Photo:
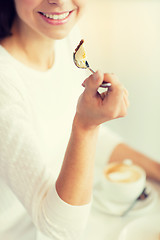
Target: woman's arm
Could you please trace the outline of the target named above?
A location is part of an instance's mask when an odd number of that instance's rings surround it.
[[[109,160],[109,162],[111,162],[115,161],[120,162],[126,159],[131,159],[133,162],[134,163],[142,167],[146,171],[147,177],[156,181],[160,182],[160,164],[149,157],[136,150],[124,143],[120,143],[122,144],[118,144],[113,151]]]
[[[80,97],[78,102],[76,115],[73,123],[72,132],[63,163],[63,165],[56,184],[57,191],[60,197],[65,201],[73,205],[82,205],[89,202],[91,197],[93,177],[94,161],[94,157],[95,153],[98,130],[100,124],[115,118],[122,117],[126,114],[126,110],[128,106],[127,92],[119,82],[116,77],[112,74],[105,74],[104,77],[101,73],[97,72],[89,77],[83,84],[85,88],[84,92]],[[103,80],[111,82],[112,86],[109,91],[101,96],[97,91]]]
[[[7,72],[0,76],[0,132],[1,136],[0,141],[0,176],[23,205],[37,227],[39,229],[52,239],[78,239],[83,231],[87,220],[90,204],[86,204],[90,201],[91,196],[94,162],[94,155],[99,125],[104,121],[108,121],[114,118],[125,116],[128,103],[126,91],[116,79],[113,75],[104,75],[90,76],[84,83],[85,88],[84,93],[80,96],[75,117],[73,123],[71,135],[66,152],[61,170],[57,182],[54,175],[54,169],[48,167],[46,163],[46,157],[35,130],[32,117],[24,98],[22,90],[19,86],[12,82],[12,76],[19,78],[14,71],[10,71],[7,76]],[[102,97],[96,92],[104,78],[112,83],[112,87],[107,95]]]
[[[30,215],[33,222],[37,228],[51,239],[58,240],[78,239],[85,228],[89,213],[90,208],[90,204],[81,205],[76,207],[63,201],[57,194],[55,187],[56,178],[54,164],[49,168],[47,164],[48,159],[37,134],[33,120],[29,110],[27,102],[22,88],[16,83],[11,80],[12,76],[14,76],[18,82],[18,77],[15,71],[11,74],[11,69],[8,73],[0,74],[0,137],[0,175],[1,179],[10,189],[17,199],[17,206],[19,200],[26,210],[26,214]],[[17,207],[16,211],[18,212],[19,208]],[[57,160],[53,159],[54,163]],[[53,149],[55,147],[53,142]],[[16,213],[15,215],[15,222],[16,220]]]

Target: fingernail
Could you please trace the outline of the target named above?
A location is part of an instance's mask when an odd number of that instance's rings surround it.
[[[85,80],[81,85],[84,87],[85,87]]]
[[[93,77],[96,81],[97,80],[99,73],[97,70],[93,75]]]

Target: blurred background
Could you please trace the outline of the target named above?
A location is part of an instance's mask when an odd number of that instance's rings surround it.
[[[107,124],[107,126],[123,137],[125,141],[129,143],[133,147],[150,156],[160,162],[160,75],[160,0],[88,0],[88,5],[85,15],[80,23],[80,27],[82,36],[85,40],[85,45],[87,52],[89,63],[94,70],[99,69],[105,72],[112,72],[119,76],[120,80],[129,92],[130,105],[127,117],[115,120]]]

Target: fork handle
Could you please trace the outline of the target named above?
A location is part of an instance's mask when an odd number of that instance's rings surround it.
[[[95,73],[94,69],[93,71],[90,67],[87,68],[93,73]]]
[[[100,87],[105,88],[107,88],[111,86],[111,83],[107,82],[102,81],[104,82],[100,85]],[[93,73],[95,73],[95,71],[89,67],[87,68]]]

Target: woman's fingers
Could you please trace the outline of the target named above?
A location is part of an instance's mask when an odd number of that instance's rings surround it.
[[[129,106],[128,96],[128,92],[119,81],[118,77],[114,74],[102,74],[101,72],[97,71],[97,72],[93,74],[84,81],[82,85],[86,88],[81,98],[81,103],[85,105],[85,108],[83,108],[83,112],[81,106],[79,109],[88,117],[85,117],[90,124],[98,125],[106,121],[125,116],[127,112],[128,104]],[[98,90],[103,81],[111,83],[111,86],[104,92],[100,94]]]
[[[86,87],[85,88],[85,92],[90,95],[95,96],[97,95],[97,91],[100,86],[101,85],[103,81],[103,77],[104,77],[102,73],[99,71],[96,72],[88,77],[83,83],[82,86]]]
[[[128,96],[128,92],[119,81],[117,76],[113,74],[104,74],[104,76],[105,80],[111,83],[111,88],[110,86],[107,92],[105,96],[105,94],[101,95],[104,97],[103,100],[103,105],[107,115],[107,110],[109,115],[109,117],[114,119],[115,118],[122,117],[126,115],[128,106],[129,105]]]
[[[100,94],[102,100],[104,100],[104,99],[107,95],[108,94],[108,90],[103,92]]]
[[[120,108],[119,109],[119,115],[116,116],[119,117],[123,117],[127,114],[127,110],[129,105],[128,95],[128,91],[124,88],[123,89],[123,94]]]
[[[125,87],[124,89],[124,96],[123,96],[125,104],[126,104],[127,108],[129,107],[128,93],[127,89]]]
[[[115,84],[116,85],[118,82],[119,84],[119,79],[118,78],[115,74],[111,73],[106,73],[105,72],[104,77],[103,81],[105,82],[107,82],[111,83],[111,86],[109,88],[110,92],[113,88]]]

